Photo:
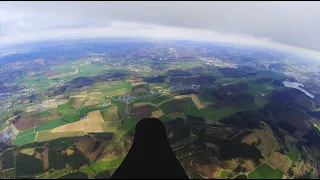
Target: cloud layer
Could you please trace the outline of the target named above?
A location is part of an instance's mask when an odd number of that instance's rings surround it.
[[[317,56],[320,49],[320,2],[0,2],[0,44],[10,44],[29,41],[57,38],[107,37],[145,37],[179,39],[190,39],[258,45],[273,47],[308,53]]]

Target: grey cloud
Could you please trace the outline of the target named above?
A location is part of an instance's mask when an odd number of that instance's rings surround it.
[[[4,7],[8,14],[21,13],[20,24],[16,23],[16,19],[10,20],[11,17],[2,17],[2,19],[8,19],[9,24],[2,23],[2,26],[11,26],[12,28],[2,27],[2,34],[9,34],[12,29],[21,28],[21,31],[37,31],[52,29],[82,27],[86,27],[90,26],[101,27],[108,25],[110,22],[119,20],[131,22],[138,22],[180,27],[189,28],[205,29],[230,34],[239,34],[269,39],[276,42],[312,49],[320,50],[320,2],[218,2],[148,2],[88,2],[0,2],[0,7]],[[21,25],[21,23],[28,24],[30,28]],[[29,14],[25,18],[23,14]]]

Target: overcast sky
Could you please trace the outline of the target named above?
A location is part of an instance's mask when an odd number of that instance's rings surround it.
[[[172,2],[168,1],[164,2],[75,2],[4,2],[0,1],[0,44],[11,44],[30,41],[56,38],[109,37],[146,37],[209,40],[207,41],[228,42],[282,48],[309,53],[318,56],[320,49],[320,2],[204,2]]]

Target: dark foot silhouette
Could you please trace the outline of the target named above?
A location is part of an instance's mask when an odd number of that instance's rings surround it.
[[[176,158],[170,146],[168,141],[164,124],[159,120],[155,118],[145,118],[140,120],[136,126],[135,133],[135,137],[132,146],[127,155],[121,164],[118,168],[114,173],[111,179],[125,178],[134,179],[147,179],[164,178],[185,179],[189,179],[183,168],[179,162]]]

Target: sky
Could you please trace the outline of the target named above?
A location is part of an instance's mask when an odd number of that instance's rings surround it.
[[[305,1],[295,2],[280,2],[276,1],[262,2],[230,2],[207,2],[203,1],[177,2],[171,1],[159,2],[129,2],[121,1],[106,2],[100,1],[40,2],[9,2],[0,1],[0,45],[7,45],[30,41],[63,38],[118,37],[138,37],[172,39],[181,39],[198,40],[262,46],[279,49],[283,49],[315,56],[320,58],[320,2]]]

